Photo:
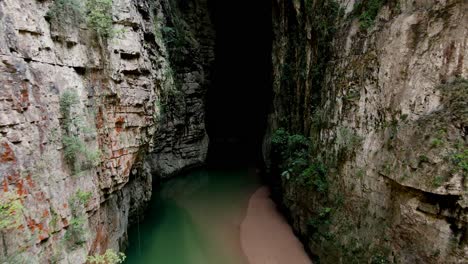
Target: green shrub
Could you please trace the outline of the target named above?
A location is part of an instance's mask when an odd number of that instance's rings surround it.
[[[358,3],[354,5],[353,13],[359,20],[361,29],[367,29],[373,26],[374,24],[375,19],[377,16],[381,8],[386,2],[386,0],[362,0]]]
[[[81,1],[77,0],[55,0],[49,9],[46,15],[46,19],[54,26],[59,27],[58,29],[62,29],[66,25],[78,25],[82,20],[84,12],[83,6]]]
[[[314,187],[315,190],[321,193],[324,193],[328,191],[327,170],[324,164],[319,162],[316,162],[312,164],[305,170],[304,170],[298,179],[298,183],[304,186],[309,186]]]
[[[23,210],[24,208],[21,201],[21,197],[15,193],[5,192],[0,194],[0,230],[5,230],[17,228],[21,225],[23,216]]]
[[[302,135],[296,134],[292,134],[281,128],[274,132],[271,139],[273,151],[279,154],[281,159],[279,167],[282,171],[281,176],[287,180],[293,179],[293,182],[304,187],[313,187],[317,192],[324,193],[328,191],[327,169],[324,163],[319,161],[311,162],[311,157],[309,156],[311,145],[310,140]]]
[[[66,90],[61,96],[59,101],[60,107],[60,112],[63,118],[63,123],[64,129],[69,130],[71,125],[73,121],[71,114],[72,107],[80,103],[79,97],[76,91],[74,90]]]
[[[85,244],[87,239],[86,230],[84,225],[86,221],[86,219],[82,216],[79,217],[72,217],[64,237],[67,242],[69,242],[69,246],[72,248],[76,248],[78,246]]]
[[[271,141],[274,147],[279,148],[281,148],[287,144],[287,139],[289,135],[289,133],[282,128],[279,128],[272,134]]]
[[[83,120],[78,117],[73,115],[72,110],[73,107],[79,104],[79,97],[75,90],[66,90],[61,96],[59,101],[61,114],[63,118],[61,124],[65,134],[62,137],[62,142],[64,149],[64,154],[66,162],[70,165],[73,173],[79,172],[83,169],[88,169],[99,165],[101,158],[101,154],[99,150],[90,150],[79,136],[72,132],[73,128],[87,132],[91,132],[92,130],[82,124]]]
[[[88,191],[89,192],[83,192],[85,191],[78,190],[75,195],[75,199],[81,204],[84,206],[88,203],[92,195],[92,193]]]
[[[417,158],[419,159],[419,163],[427,163],[431,160],[425,155],[421,155]]]
[[[272,137],[272,145],[275,151],[281,154],[283,160],[287,161],[291,161],[291,159],[298,158],[302,157],[304,153],[308,152],[310,146],[310,142],[305,136],[297,134],[292,134],[292,135],[288,132],[281,128],[276,130]]]
[[[325,110],[321,108],[317,108],[313,113],[312,118],[312,124],[314,128],[314,129],[319,130],[323,128],[327,125],[326,111]]]
[[[77,159],[77,157],[78,153],[82,152],[86,149],[82,141],[78,137],[74,136],[63,136],[62,141],[64,148],[64,152],[65,158],[69,164],[74,164],[74,163]]]
[[[464,150],[458,153],[457,153],[453,156],[453,160],[456,166],[457,166],[461,169],[465,176],[468,172],[468,149],[465,148]]]
[[[380,252],[376,253],[371,257],[371,259],[370,263],[373,264],[384,264],[391,263],[388,259],[388,257],[384,254]]]
[[[443,140],[439,138],[434,138],[431,142],[431,146],[432,148],[436,148],[442,146],[443,144]]]
[[[297,175],[301,173],[309,164],[310,141],[305,137],[301,135],[297,134],[292,134],[281,128],[274,132],[271,139],[272,145],[272,149],[274,153],[278,154],[280,159],[280,163],[279,167],[282,171],[282,176],[288,180],[292,175]]]
[[[311,78],[311,86],[317,91],[313,98],[313,102],[312,103],[315,108],[320,104],[320,90],[325,88],[323,85],[325,75],[325,71],[328,63],[332,58],[332,45],[330,45],[337,30],[338,21],[344,15],[344,9],[340,8],[340,4],[336,0],[324,1],[320,1],[306,0],[305,5],[306,13],[308,14],[312,31],[312,39],[317,43],[316,54],[315,56],[316,60],[311,66],[310,74]],[[304,32],[299,32],[299,37],[307,34]],[[306,40],[300,40],[300,43],[310,43]],[[305,67],[301,66],[299,67],[303,68]]]
[[[441,176],[437,176],[432,180],[432,184],[434,187],[438,187],[441,186],[444,182],[444,178]]]
[[[325,208],[321,208],[315,216],[311,217],[307,223],[308,227],[308,232],[309,232],[314,236],[321,236],[327,238],[331,238],[331,234],[328,232],[324,232],[324,229],[328,228],[331,223],[330,218],[331,220],[332,208],[327,207],[323,207]]]
[[[100,255],[88,256],[87,261],[91,264],[117,264],[122,263],[124,262],[126,258],[125,254],[121,252],[117,253],[111,249],[109,249],[102,255]]]
[[[112,37],[117,33],[113,29],[113,25],[112,10],[113,0],[86,0],[86,21],[89,27],[95,31],[100,37],[107,38]]]
[[[69,198],[69,206],[71,211],[72,217],[68,228],[65,235],[65,239],[68,241],[71,248],[74,248],[81,245],[85,243],[87,239],[87,235],[85,226],[86,220],[86,216],[85,207],[92,195],[92,192],[86,192],[79,190]]]
[[[95,31],[101,38],[107,38],[115,36],[118,32],[113,29],[113,25],[112,10],[113,0],[88,0],[84,1],[74,0],[55,0],[47,13],[46,17],[52,26],[62,30],[66,25],[77,26],[82,22],[85,21],[89,28]]]
[[[337,139],[337,143],[340,149],[341,154],[348,154],[350,153],[359,146],[361,145],[363,138],[355,133],[351,130],[345,127],[340,127],[338,131]]]
[[[88,169],[95,167],[99,165],[101,160],[101,152],[98,150],[90,150],[86,145],[79,137],[75,136],[69,136],[63,135],[62,141],[64,148],[64,152],[65,158],[67,162],[72,168],[73,173],[77,173],[83,170]]]

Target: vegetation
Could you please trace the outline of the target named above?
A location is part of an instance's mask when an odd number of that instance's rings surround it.
[[[62,122],[61,124],[65,134],[62,137],[62,142],[64,149],[64,155],[67,162],[71,167],[73,173],[78,173],[82,170],[91,168],[99,165],[101,157],[101,154],[99,150],[90,150],[82,139],[78,136],[77,131],[81,130],[90,132],[91,129],[83,125],[80,119],[72,112],[75,106],[79,104],[79,97],[75,90],[66,90],[60,98],[60,110],[62,117]]]
[[[330,217],[331,219],[332,209],[333,208],[325,207],[324,208],[320,209],[317,215],[309,219],[308,223],[308,230],[312,235],[313,236],[321,236],[329,240],[332,236],[333,235],[329,232],[323,231],[331,224]]]
[[[439,138],[434,138],[431,142],[431,147],[435,148],[439,147],[443,145],[443,140]]]
[[[161,33],[167,48],[169,52],[169,57],[171,61],[173,67],[186,67],[186,60],[191,57],[187,55],[192,46],[191,43],[195,42],[195,38],[191,32],[190,27],[184,19],[184,15],[181,10],[182,9],[176,5],[179,5],[178,1],[170,0],[169,3],[171,7],[166,11],[168,20],[167,20],[165,25],[160,27]]]
[[[468,148],[465,148],[465,149],[453,155],[453,161],[458,168],[462,171],[464,176],[466,177],[468,173]]]
[[[355,17],[358,17],[360,24],[361,29],[367,29],[373,26],[374,24],[375,18],[377,17],[378,13],[382,7],[386,2],[386,0],[363,0],[354,5],[353,13]]]
[[[69,130],[73,120],[71,113],[73,107],[79,104],[79,97],[75,90],[66,90],[61,96],[59,101],[60,107],[60,112],[62,115],[64,121],[63,122],[64,129],[68,131]]]
[[[113,0],[86,0],[86,21],[89,27],[94,30],[97,34],[103,38],[107,38],[115,36],[117,33],[113,28],[112,10]]]
[[[312,164],[307,168],[307,169],[303,171],[300,178],[299,183],[304,186],[311,186],[317,191],[320,193],[325,193],[329,190],[328,189],[327,170],[324,164],[320,162],[316,162]]]
[[[101,160],[101,154],[99,150],[89,150],[83,141],[77,136],[63,136],[62,142],[64,147],[64,152],[65,158],[68,163],[72,165],[74,172],[79,172],[84,169],[87,169],[95,167],[99,165]],[[78,162],[80,157],[82,157],[85,159],[81,162]]]
[[[441,186],[444,182],[444,178],[441,176],[437,176],[432,180],[432,184],[434,187],[438,187]]]
[[[298,175],[308,166],[309,160],[308,156],[310,144],[307,138],[301,135],[295,134],[292,135],[280,127],[272,136],[272,143],[275,153],[278,154],[281,161],[280,169],[282,169],[282,176],[288,179],[293,175]]]
[[[439,129],[436,133],[436,134],[431,141],[431,148],[437,148],[443,146],[445,142],[444,139],[446,136],[446,130],[444,129]]]
[[[340,149],[339,155],[342,157],[346,155],[350,155],[357,147],[361,145],[363,138],[351,130],[345,127],[341,127],[338,129],[337,142],[337,143]]]
[[[449,81],[438,87],[442,95],[442,101],[449,114],[448,118],[452,119],[452,123],[455,121],[465,125],[468,121],[467,101],[466,100],[468,93],[468,80],[463,78],[456,78],[453,80]],[[468,148],[466,147],[466,143],[463,138],[459,138],[456,142],[454,141],[450,142],[450,139],[446,136],[447,130],[445,129],[440,129],[437,133],[437,138],[445,139],[441,142],[449,144],[455,148],[454,152],[449,157],[456,168],[462,172],[464,177],[466,178],[468,174]],[[434,140],[432,142],[434,146]],[[435,143],[438,144],[437,140]]]
[[[332,56],[332,52],[330,43],[332,43],[333,38],[337,30],[337,20],[344,15],[344,11],[337,1],[316,1],[308,0],[306,3],[306,9],[310,20],[313,35],[313,39],[317,39],[315,52],[317,53],[315,56],[316,60],[313,64],[311,71],[312,82],[311,85],[318,88],[322,87],[325,75],[326,67]],[[313,107],[319,104],[319,98],[320,92],[317,91],[313,103]],[[313,7],[313,2],[316,2],[319,6]]]
[[[85,243],[87,237],[85,225],[86,219],[85,207],[91,197],[91,192],[86,192],[79,190],[73,195],[69,199],[69,204],[72,216],[69,226],[65,235],[65,239],[69,242],[69,245],[72,249]]]
[[[63,30],[65,26],[77,26],[84,21],[85,21],[89,28],[95,31],[101,38],[107,38],[115,36],[117,32],[113,29],[112,10],[113,0],[86,0],[83,7],[83,1],[77,0],[55,0],[51,6],[46,16],[46,17],[51,24],[58,29]]]
[[[6,230],[18,228],[21,225],[23,216],[23,206],[21,201],[21,197],[18,194],[9,192],[5,192],[0,194],[0,230]]]
[[[52,24],[50,25],[59,26],[62,28],[66,25],[76,25],[80,23],[84,14],[83,6],[81,1],[77,0],[55,0],[46,15],[46,19]]]
[[[86,219],[83,217],[72,217],[70,221],[69,225],[64,237],[67,242],[69,242],[69,244],[71,248],[75,248],[82,245],[87,242],[86,241],[86,232],[85,227]]]
[[[446,109],[450,109],[451,115],[457,119],[464,123],[468,123],[468,112],[466,111],[467,103],[466,99],[468,95],[468,80],[463,78],[457,78],[438,87],[441,92],[443,98],[442,99],[444,105]]]
[[[90,192],[86,192],[79,190],[78,190],[75,195],[74,197],[80,204],[85,205],[88,203],[92,195],[92,193]]]
[[[125,254],[121,252],[117,253],[111,249],[108,249],[104,254],[100,255],[88,256],[87,261],[91,264],[117,264],[122,263],[124,262],[126,258]]]
[[[290,134],[280,127],[272,136],[272,143],[274,151],[280,156],[280,168],[282,171],[282,177],[287,180],[291,180],[294,183],[304,187],[310,187],[320,193],[326,193],[328,190],[327,169],[324,163],[317,159],[313,159],[309,156],[311,145],[310,140],[301,135],[295,134]]]

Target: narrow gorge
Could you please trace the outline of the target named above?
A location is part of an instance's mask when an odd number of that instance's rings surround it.
[[[468,4],[467,0],[288,0],[223,2],[218,0],[0,0],[0,263],[93,263],[234,264],[253,263],[468,263]]]

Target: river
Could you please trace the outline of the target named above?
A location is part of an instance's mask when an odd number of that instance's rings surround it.
[[[301,246],[284,220],[281,215],[277,214],[272,202],[265,206],[262,201],[268,198],[248,202],[254,193],[260,194],[260,198],[265,196],[265,187],[261,188],[259,179],[254,169],[218,170],[211,170],[200,169],[170,180],[162,184],[160,190],[155,191],[148,210],[143,221],[129,230],[129,247],[126,253],[127,257],[126,264],[240,264],[281,263],[275,254],[287,256],[289,247],[303,259],[307,258]],[[269,245],[271,238],[267,237],[276,232],[283,237],[278,238],[282,244],[274,245]],[[311,263],[307,260],[292,263]],[[270,225],[262,223],[266,218]],[[262,209],[266,212],[275,211],[272,213],[262,213]],[[294,241],[290,247],[288,241]],[[246,217],[248,210],[252,212]],[[262,241],[263,236],[266,240]],[[271,228],[276,230],[267,230]]]

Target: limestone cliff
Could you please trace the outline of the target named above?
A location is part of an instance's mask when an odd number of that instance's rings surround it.
[[[265,157],[273,175],[272,181],[282,202],[289,214],[295,230],[300,234],[311,253],[323,263],[464,263],[468,261],[467,153],[468,67],[468,2],[462,0],[432,1],[379,0],[341,1],[318,0],[314,1],[276,0],[273,7],[274,40],[273,45],[274,107],[269,117],[269,127],[264,146]]]
[[[208,139],[204,128],[204,96],[208,85],[210,67],[213,56],[212,33],[205,0],[183,1],[116,0],[112,1],[36,0],[0,0],[0,181],[0,262],[21,263],[84,263],[88,254],[101,254],[109,247],[117,251],[123,248],[129,222],[141,213],[151,194],[153,176],[169,176],[187,167],[201,164],[205,160]]]

